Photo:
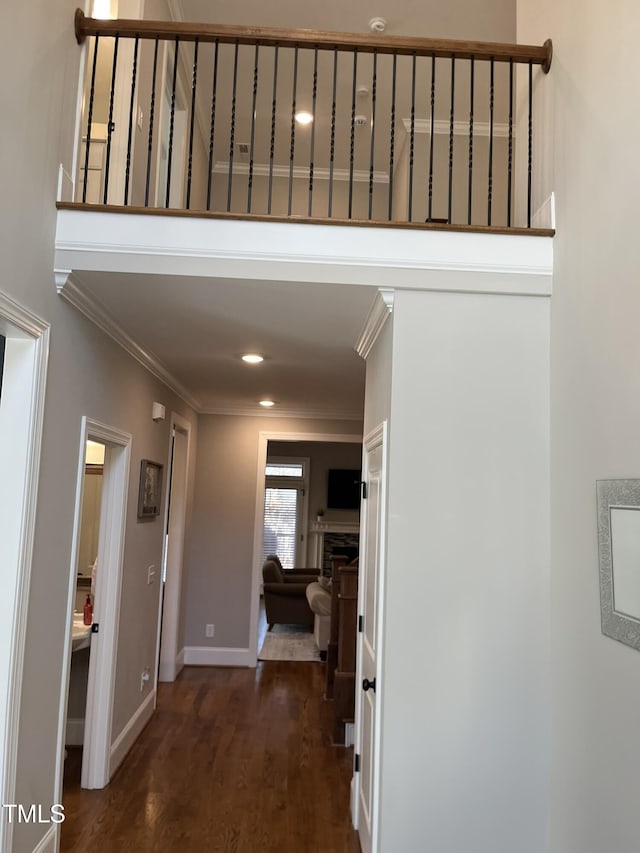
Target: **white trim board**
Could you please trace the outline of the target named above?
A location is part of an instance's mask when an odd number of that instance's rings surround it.
[[[199,646],[186,646],[184,650],[184,664],[188,666],[230,666],[245,667],[256,666],[249,648],[234,648]]]
[[[3,414],[0,421],[3,444],[10,457],[2,458],[3,482],[10,507],[2,506],[4,527],[0,550],[4,570],[2,618],[0,622],[0,695],[2,703],[0,711],[0,793],[3,802],[15,802],[18,738],[28,603],[33,553],[49,344],[49,324],[8,295],[0,291],[0,331],[6,338]],[[0,825],[0,849],[6,853],[12,850],[13,825],[2,821]]]
[[[56,853],[59,848],[58,838],[59,834],[59,828],[60,824],[52,824],[36,847],[33,849],[33,853]]]
[[[473,121],[473,135],[478,137],[482,136],[489,137],[491,133],[491,126],[489,122]],[[431,119],[414,119],[414,134],[431,134]],[[433,124],[434,134],[450,136],[451,130],[450,120],[435,120]],[[469,136],[470,121],[457,120],[453,124],[453,136]],[[494,122],[493,133],[493,138],[509,138],[509,124]],[[402,122],[405,130],[410,136],[411,130],[411,118],[403,118]],[[512,128],[512,137],[515,141],[515,121]]]
[[[151,690],[110,747],[110,776],[112,777],[151,718],[155,710],[156,698],[156,690]]]
[[[363,359],[367,358],[386,322],[393,311],[394,301],[394,294],[393,290],[385,289],[380,289],[374,300],[369,313],[355,347],[356,351]]]
[[[145,215],[77,210],[59,210],[57,220],[55,268],[80,274],[83,270],[189,276],[324,283],[359,284],[369,286],[430,290],[549,295],[553,262],[553,238],[524,235],[393,228],[252,221]]]

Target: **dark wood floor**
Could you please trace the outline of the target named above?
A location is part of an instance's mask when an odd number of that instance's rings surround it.
[[[358,837],[350,825],[348,802],[353,750],[331,746],[331,704],[322,700],[324,667],[316,663],[266,662],[253,669],[187,667],[174,684],[159,684],[158,710],[107,788],[99,792],[79,789],[81,750],[71,750],[65,766],[64,806],[67,818],[62,827],[62,851],[109,853],[122,851],[200,853],[276,853],[359,853]]]

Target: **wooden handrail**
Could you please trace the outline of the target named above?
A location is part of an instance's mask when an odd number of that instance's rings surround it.
[[[114,20],[102,20],[86,17],[81,9],[77,9],[75,15],[75,31],[77,42],[81,45],[88,36],[113,36],[151,39],[191,41],[307,48],[356,50],[366,53],[430,56],[446,58],[479,59],[539,65],[546,74],[550,70],[552,59],[552,43],[550,38],[541,46],[522,45],[469,41],[355,34],[299,29],[269,28],[124,19]]]

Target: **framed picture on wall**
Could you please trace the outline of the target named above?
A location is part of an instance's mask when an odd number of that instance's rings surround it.
[[[152,518],[160,514],[163,465],[149,460],[143,459],[141,463],[138,504],[138,518]]]

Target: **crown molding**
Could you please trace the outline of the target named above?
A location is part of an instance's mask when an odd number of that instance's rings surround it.
[[[65,275],[63,282],[56,272],[56,286],[59,294],[110,337],[168,388],[175,393],[196,412],[200,412],[200,403],[171,373],[154,353],[141,347],[117,322],[97,299],[82,289],[72,274]]]
[[[295,407],[284,407],[276,406],[271,409],[264,409],[254,403],[240,404],[206,407],[200,409],[199,414],[206,415],[218,415],[269,418],[295,418],[321,420],[335,420],[362,421],[364,412],[324,409],[299,409]]]
[[[414,134],[431,134],[431,119],[414,119]],[[490,137],[491,133],[491,125],[487,122],[473,121],[473,135]],[[435,120],[433,124],[434,134],[450,136],[451,127],[449,120]],[[494,122],[493,131],[493,138],[509,138],[509,124]],[[455,121],[453,127],[454,135],[469,136],[469,129],[470,123],[466,121]],[[411,118],[403,118],[402,123],[407,134],[411,134]],[[515,140],[515,127],[512,127],[512,135]]]
[[[380,288],[375,298],[362,331],[356,344],[355,348],[358,353],[363,359],[367,358],[374,344],[386,322],[393,311],[394,301],[394,290]]]
[[[330,170],[326,168],[315,167],[313,173],[314,179],[322,180],[349,181],[364,183],[370,182],[370,170],[354,170],[352,177],[349,169],[334,168],[332,175]],[[261,163],[253,163],[253,176],[267,177],[271,174],[275,177],[288,179],[290,175],[290,167],[282,165],[273,165]],[[233,161],[233,175],[249,175],[249,164],[245,162]],[[293,177],[297,179],[310,179],[310,167],[295,166],[293,170]],[[389,176],[387,172],[381,171],[373,171],[373,181],[377,184],[389,184]],[[228,174],[229,170],[229,161],[218,161],[212,169],[213,173]]]

